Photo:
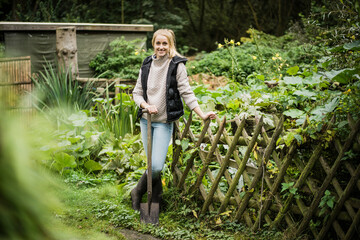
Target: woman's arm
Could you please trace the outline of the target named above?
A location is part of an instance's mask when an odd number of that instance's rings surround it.
[[[136,80],[136,84],[132,93],[134,102],[138,105],[138,106],[144,108],[140,105],[146,100],[143,97],[143,91],[141,81],[141,69],[140,69],[137,81]]]
[[[143,91],[141,83],[141,70],[140,68],[139,74],[135,87],[133,91],[133,97],[134,101],[140,108],[147,109],[150,114],[157,114],[158,112],[158,111],[155,105],[149,105],[145,100],[143,97]]]
[[[191,89],[188,79],[186,68],[184,64],[183,63],[179,63],[177,71],[177,75],[178,89],[187,106],[191,109],[203,120],[205,120],[209,118],[211,119],[215,119],[216,115],[215,113],[211,111],[206,113],[203,112],[199,106],[197,99],[194,93]]]

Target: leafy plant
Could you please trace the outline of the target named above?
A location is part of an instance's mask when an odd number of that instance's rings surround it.
[[[128,134],[118,139],[113,137],[110,137],[103,146],[102,150],[98,154],[101,160],[100,161],[102,165],[104,170],[115,170],[122,178],[125,183],[131,183],[135,180],[130,177],[135,170],[140,171],[145,171],[145,160],[146,158],[144,154],[142,142],[139,134],[135,135]]]
[[[317,3],[316,1],[312,2],[312,9],[309,15],[305,17],[302,15],[301,23],[302,25],[300,38],[300,32],[296,31],[296,28],[291,28],[292,31],[298,34],[299,38],[310,42],[314,45],[334,46],[346,43],[349,39],[353,40],[359,38],[359,15],[360,7],[358,1],[345,1],[342,0],[338,1],[322,1]]]
[[[334,208],[335,198],[328,189],[324,192],[324,196],[321,199],[320,204],[319,202],[319,206],[321,209],[319,215],[319,216],[323,215],[326,211],[328,209],[332,209]]]
[[[295,183],[294,182],[290,182],[288,183],[282,183],[282,185],[281,192],[285,192],[286,193],[282,196],[285,198],[290,194],[294,195],[294,197],[298,199],[299,197],[300,199],[300,196],[297,191],[298,189],[294,187],[293,187]]]
[[[53,168],[62,174],[71,169],[77,168],[79,169],[84,168],[89,172],[103,169],[100,165],[91,158],[95,157],[101,148],[101,143],[100,139],[101,133],[95,130],[90,130],[95,118],[91,117],[88,117],[86,113],[82,111],[82,112],[75,113],[66,119],[64,121],[60,128],[53,133],[53,137],[56,141],[55,145],[52,141],[48,144],[41,147],[40,150],[49,154],[50,158],[42,162],[51,168]]]
[[[93,107],[91,108],[90,113],[91,115],[96,117],[97,121],[97,126],[100,131],[104,131],[106,135],[113,135],[117,138],[124,137],[128,133],[133,133],[136,119],[137,115],[137,107],[130,95],[126,94],[124,90],[130,87],[125,85],[122,84],[114,86],[121,89],[121,92],[114,98],[110,98],[108,92],[108,87],[106,93],[106,98],[95,98],[93,101],[95,102]]]

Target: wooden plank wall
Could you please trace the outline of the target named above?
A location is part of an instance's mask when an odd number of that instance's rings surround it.
[[[275,123],[276,128],[269,132],[265,130],[262,118],[255,118],[256,125],[250,128],[247,120],[236,118],[228,121],[219,119],[210,128],[210,121],[204,122],[200,133],[195,133],[191,130],[192,114],[188,118],[176,123],[176,130],[171,168],[174,179],[174,184],[188,197],[192,197],[203,202],[202,208],[197,215],[203,216],[210,212],[217,213],[217,218],[228,216],[233,222],[242,222],[255,231],[262,228],[276,228],[287,232],[288,239],[296,239],[307,236],[303,239],[357,239],[360,234],[360,168],[359,153],[349,152],[356,141],[360,145],[360,119],[354,120],[349,114],[347,122],[348,132],[346,138],[341,139],[329,137],[329,133],[337,130],[333,128],[335,117],[328,123],[319,134],[320,138],[315,144],[301,145],[295,140],[289,145],[284,145],[280,148],[281,138],[285,133],[283,129],[283,117]],[[327,205],[326,197],[333,197],[333,209]],[[179,144],[182,142],[189,142],[189,144]],[[302,128],[307,128],[305,123]],[[323,205],[319,203],[326,201]],[[321,212],[322,207],[325,211]]]

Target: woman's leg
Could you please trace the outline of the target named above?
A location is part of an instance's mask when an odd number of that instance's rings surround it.
[[[147,176],[146,171],[141,177],[138,182],[134,189],[133,188],[130,194],[132,202],[132,208],[135,210],[140,210],[140,203],[143,195],[146,193],[147,189]]]
[[[162,170],[165,163],[167,153],[173,130],[173,123],[158,123],[154,122],[156,123],[152,123],[152,175],[153,179],[159,176]],[[141,118],[140,123],[142,138],[146,155],[147,153],[147,120]]]
[[[165,162],[168,149],[173,130],[173,123],[152,123],[152,171],[153,187],[152,202],[156,203],[160,203],[161,199],[162,191],[161,172],[163,168]],[[146,192],[146,176],[146,171],[137,185],[132,192],[133,208],[136,209],[140,204],[141,199],[142,195]],[[147,155],[147,120],[140,118],[140,124],[142,139],[144,146],[145,152]]]

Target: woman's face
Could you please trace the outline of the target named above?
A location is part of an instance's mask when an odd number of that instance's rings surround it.
[[[160,57],[164,56],[169,53],[169,44],[168,40],[165,36],[161,35],[157,35],[154,42],[155,55],[158,57]]]

